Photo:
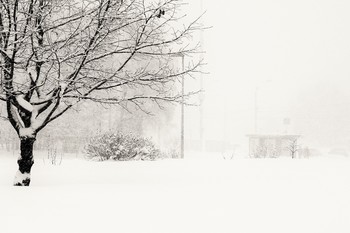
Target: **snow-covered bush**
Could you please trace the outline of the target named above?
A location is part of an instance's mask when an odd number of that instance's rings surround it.
[[[275,147],[271,145],[261,145],[256,148],[251,156],[253,158],[277,158],[278,156],[277,151]]]
[[[156,148],[154,144],[149,138],[145,138],[131,134],[126,134],[119,132],[115,133],[107,133],[93,137],[88,144],[86,148],[87,157],[91,159],[96,159],[101,161],[106,160],[154,160],[161,157],[160,151]]]

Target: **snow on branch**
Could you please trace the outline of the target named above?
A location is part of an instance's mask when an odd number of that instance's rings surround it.
[[[185,26],[182,22],[184,16],[180,8],[183,2],[179,0],[146,1],[142,0],[89,0],[71,1],[41,1],[22,0],[13,4],[8,1],[1,1],[0,5],[1,9],[8,9],[0,15],[1,26],[0,35],[0,55],[5,63],[0,66],[4,75],[3,90],[0,100],[10,103],[16,108],[13,116],[13,125],[21,121],[26,125],[40,117],[45,119],[43,126],[60,116],[79,101],[89,100],[101,103],[118,104],[127,101],[139,104],[145,100],[156,102],[185,102],[188,98],[180,93],[178,85],[184,77],[193,77],[195,73],[200,72],[203,62],[196,57],[200,46],[191,36],[202,28],[197,17]],[[186,58],[188,65],[184,67],[175,60],[177,56]],[[13,95],[17,91],[26,94]]]
[[[26,111],[31,112],[33,111],[33,107],[29,102],[24,99],[24,95],[18,95],[14,98],[16,98],[16,100],[20,107],[21,107],[26,110]]]

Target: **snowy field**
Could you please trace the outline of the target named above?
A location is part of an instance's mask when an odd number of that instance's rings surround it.
[[[24,232],[47,233],[114,232],[127,233],[131,232],[144,233],[244,233],[248,232],[263,233],[350,233],[350,160],[345,158],[329,159],[262,159],[258,160],[248,159],[229,160],[217,159],[203,159],[167,160],[152,162],[91,162],[80,159],[64,158],[61,165],[55,167],[42,159],[37,159],[32,172],[32,183],[30,187],[13,187],[12,182],[16,169],[16,157],[11,155],[2,155],[0,159],[0,233]]]

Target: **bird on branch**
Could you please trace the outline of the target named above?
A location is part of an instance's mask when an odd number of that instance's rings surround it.
[[[157,16],[159,18],[163,15],[165,15],[165,10],[160,9]]]

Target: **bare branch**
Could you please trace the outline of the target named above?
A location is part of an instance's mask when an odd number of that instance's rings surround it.
[[[190,78],[202,70],[203,62],[197,56],[200,47],[198,43],[193,43],[191,37],[195,31],[202,29],[199,23],[199,18],[185,26],[180,22],[184,18],[179,9],[183,3],[179,0],[159,0],[159,2],[139,0],[64,0],[60,1],[32,0],[15,1],[0,0],[0,49],[2,78],[0,100],[6,101],[8,108],[8,119],[18,132],[21,127],[32,127],[39,131],[49,123],[62,115],[80,101],[87,100],[105,104],[125,105],[128,101],[144,112],[149,112],[145,107],[145,103],[150,102],[161,108],[163,102],[188,103],[189,96],[196,94],[196,91],[191,91],[184,96],[178,91],[183,78]],[[188,63],[182,68],[177,58],[185,56]]]

